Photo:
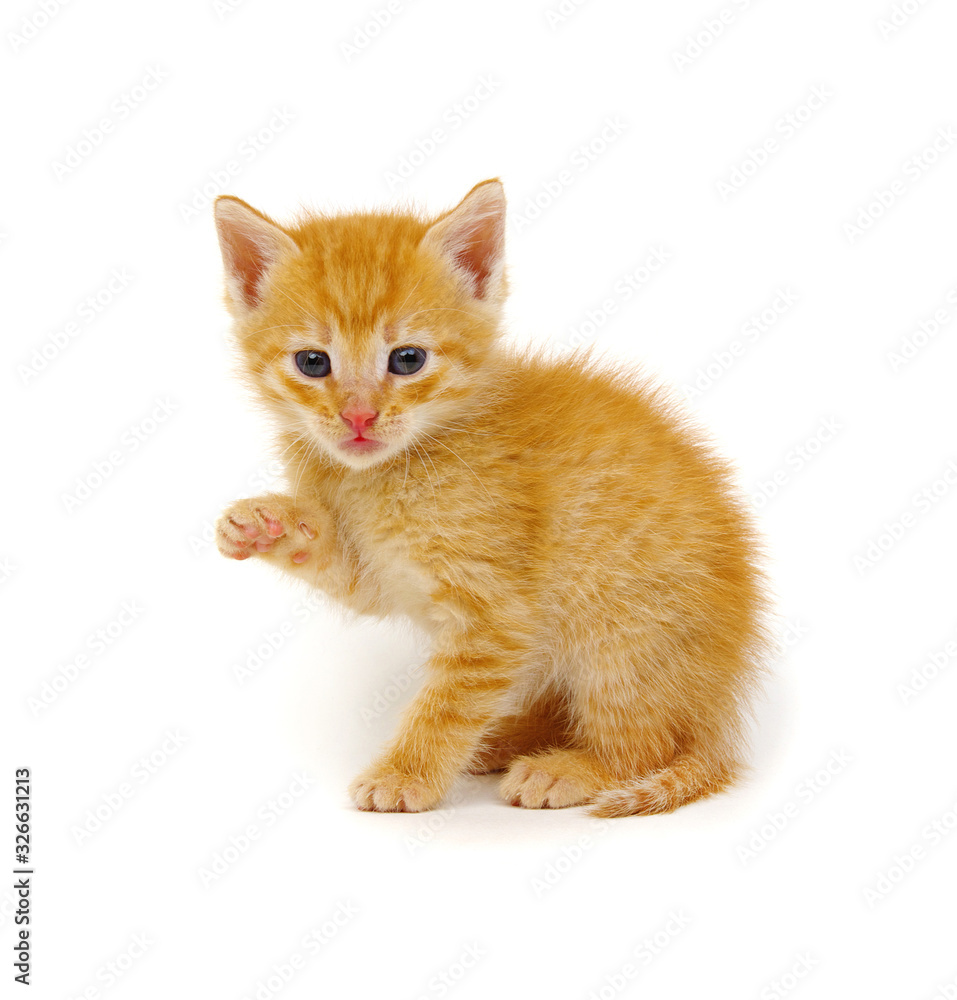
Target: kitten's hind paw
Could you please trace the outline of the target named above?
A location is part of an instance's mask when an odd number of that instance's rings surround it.
[[[230,505],[219,518],[216,527],[216,541],[220,552],[229,558],[243,560],[254,554],[271,554],[285,558],[296,564],[305,563],[314,553],[318,531],[316,518],[305,515],[294,507],[288,498],[277,495],[239,500]]]
[[[502,798],[511,805],[529,808],[561,808],[582,805],[590,801],[602,786],[602,780],[587,754],[576,750],[553,750],[515,758],[501,782],[500,791]]]

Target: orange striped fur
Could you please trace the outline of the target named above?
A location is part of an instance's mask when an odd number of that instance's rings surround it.
[[[603,365],[575,353],[554,357],[504,347],[498,334],[506,291],[503,258],[505,200],[498,180],[478,184],[455,209],[433,219],[388,212],[305,218],[285,228],[233,197],[219,198],[215,214],[226,268],[227,298],[248,381],[275,419],[288,469],[288,490],[234,503],[218,522],[219,549],[232,558],[263,558],[361,614],[407,616],[430,635],[433,648],[424,683],[393,740],[351,789],[359,809],[426,810],[438,804],[459,774],[504,769],[500,790],[507,803],[532,808],[588,805],[599,817],[665,812],[727,787],[742,770],[745,721],[766,645],[765,600],[755,534],[726,464],[711,451],[666,393],[629,368]],[[412,346],[426,351],[420,371],[390,372],[392,352]],[[328,362],[328,374],[305,374],[296,355]]]

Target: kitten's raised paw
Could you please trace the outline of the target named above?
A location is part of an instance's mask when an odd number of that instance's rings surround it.
[[[602,778],[588,754],[575,750],[556,750],[514,758],[500,785],[500,793],[503,799],[513,805],[528,808],[562,808],[586,804],[603,788]]]
[[[418,812],[428,810],[438,803],[441,798],[441,792],[433,788],[424,780],[415,776],[398,772],[384,767],[372,767],[350,785],[350,793],[359,809],[365,811],[392,812]]]
[[[223,512],[216,525],[216,538],[219,551],[229,558],[244,560],[251,555],[268,553],[284,556],[298,565],[309,560],[317,535],[317,526],[295,509],[287,498],[274,495],[235,501]]]

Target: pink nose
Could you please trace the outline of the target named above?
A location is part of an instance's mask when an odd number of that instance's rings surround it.
[[[365,431],[374,423],[378,416],[378,412],[356,407],[343,410],[340,414],[342,418],[352,429],[358,433]]]

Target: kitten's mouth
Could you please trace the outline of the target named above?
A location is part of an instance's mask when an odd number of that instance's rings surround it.
[[[363,436],[360,431],[354,438],[346,439],[340,442],[340,447],[348,451],[363,453],[366,452],[374,451],[384,446],[383,442]]]

